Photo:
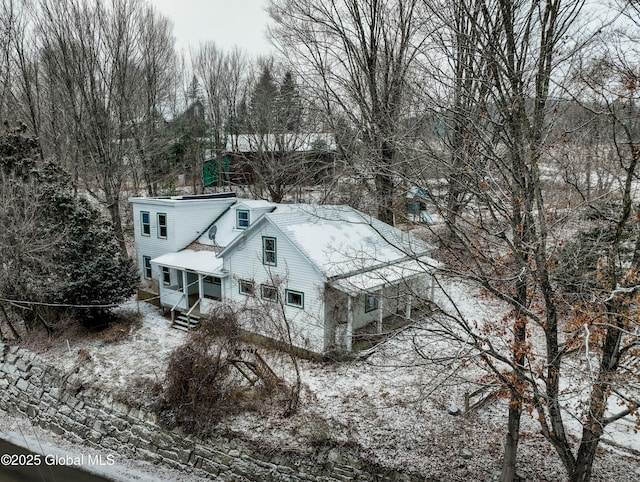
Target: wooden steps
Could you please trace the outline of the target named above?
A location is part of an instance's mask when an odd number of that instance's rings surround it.
[[[192,314],[189,316],[183,313],[177,313],[171,326],[173,328],[178,330],[187,332],[193,329],[198,327],[200,322],[200,316]]]

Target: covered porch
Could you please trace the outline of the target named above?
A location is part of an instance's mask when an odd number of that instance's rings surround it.
[[[379,340],[385,335],[411,322],[416,310],[421,308],[427,300],[432,299],[434,286],[430,273],[417,259],[361,273],[357,273],[331,280],[325,290],[325,346],[327,350],[357,351],[369,347],[371,341]]]
[[[159,288],[159,294],[160,304],[163,309],[169,310],[173,321],[182,316],[189,324],[191,319],[199,319],[201,314],[206,312],[214,305],[222,300],[222,283],[227,274],[222,271],[222,261],[215,258],[215,253],[210,251],[200,251],[184,250],[177,253],[170,253],[153,259],[152,263],[157,265],[160,273]]]

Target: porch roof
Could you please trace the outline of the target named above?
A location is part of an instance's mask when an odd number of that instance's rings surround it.
[[[215,251],[205,250],[199,250],[185,249],[178,252],[168,253],[160,256],[151,260],[152,263],[162,266],[206,274],[215,274],[220,275],[222,270],[223,260],[216,257]]]
[[[365,292],[368,293],[376,291],[383,287],[396,284],[414,278],[428,275],[433,268],[437,266],[437,262],[431,258],[427,257],[423,257],[418,260],[412,259],[393,264],[382,266],[374,269],[363,271],[359,271],[349,275],[337,277],[329,281],[329,286],[352,296]]]

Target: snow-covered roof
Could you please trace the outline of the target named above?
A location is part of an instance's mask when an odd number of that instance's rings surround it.
[[[251,223],[255,223],[259,217],[261,215],[268,210],[274,209],[279,205],[268,201],[261,200],[239,199],[240,200],[224,212],[210,225],[196,241],[198,243],[204,246],[211,246],[219,248],[223,248],[227,246],[237,237],[243,233],[243,231],[236,229],[236,209],[244,209],[255,210],[254,214],[255,218],[251,219]],[[216,226],[214,239],[211,239],[209,232],[213,226]]]
[[[271,208],[275,208],[279,205],[269,201],[263,200],[256,200],[242,199],[237,202],[237,207],[246,207],[252,209]]]
[[[205,274],[215,274],[221,271],[223,262],[221,258],[217,258],[215,252],[210,250],[201,250],[185,249],[178,252],[168,253],[153,259],[151,262],[158,265],[180,269],[184,269]]]
[[[132,197],[127,200],[132,203],[142,204],[161,205],[182,206],[187,207],[195,205],[205,205],[212,202],[221,201],[232,203],[236,201],[236,194],[232,192],[224,192],[222,193],[191,195],[166,196],[144,197]]]
[[[424,256],[419,259],[410,259],[393,264],[379,267],[372,270],[368,270],[342,277],[337,277],[330,282],[330,286],[346,293],[354,295],[360,292],[372,292],[377,290],[386,285],[392,284],[404,279],[406,280],[415,277],[423,275],[437,266],[437,262],[428,257]]]
[[[262,152],[266,151],[305,152],[317,150],[336,150],[335,136],[330,133],[283,133],[281,134],[243,134],[231,136],[227,138],[226,150],[230,152]]]
[[[436,262],[426,256],[434,249],[426,243],[409,234],[345,205],[277,204],[265,201],[242,199],[222,213],[191,246],[179,252],[166,254],[151,261],[156,264],[203,273],[221,273],[224,256],[230,253],[241,237],[247,235],[265,221],[275,226],[313,266],[337,288],[346,291],[375,289],[379,286],[425,272],[428,266],[435,266]],[[236,229],[236,212],[238,208],[249,208],[255,215],[248,230]],[[213,239],[209,235],[212,225],[216,227]]]
[[[273,211],[264,215],[260,221],[271,223],[279,229],[313,266],[328,279],[340,276],[346,276],[380,267],[398,263],[407,259],[427,255],[432,249],[429,245],[410,235],[348,206],[314,205],[296,204],[298,205],[280,205]],[[235,242],[219,253],[222,257],[233,249]],[[251,227],[255,228],[260,222],[256,222]]]
[[[324,206],[302,205],[297,211],[286,213],[271,212],[266,217],[276,225],[307,258],[328,278],[371,269],[382,265],[398,262],[409,257],[425,255],[432,250],[427,244],[408,234],[348,206]]]

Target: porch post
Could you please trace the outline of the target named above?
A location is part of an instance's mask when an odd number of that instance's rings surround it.
[[[202,274],[198,273],[198,282],[199,298],[200,300],[203,298],[204,288],[204,277]]]
[[[407,293],[406,298],[405,317],[407,320],[411,318],[412,299],[413,298],[411,293]]]
[[[347,325],[345,337],[345,349],[348,351],[352,351],[353,331],[353,324],[354,320],[353,305],[352,296],[348,294],[347,303]]]
[[[183,288],[183,292],[187,301],[187,308],[188,306],[188,279],[187,272],[186,270],[182,270]]]
[[[383,325],[383,319],[384,297],[384,287],[382,287],[379,292],[380,293],[378,299],[378,311],[379,311],[378,315],[377,329],[377,333],[380,334],[382,333]]]

